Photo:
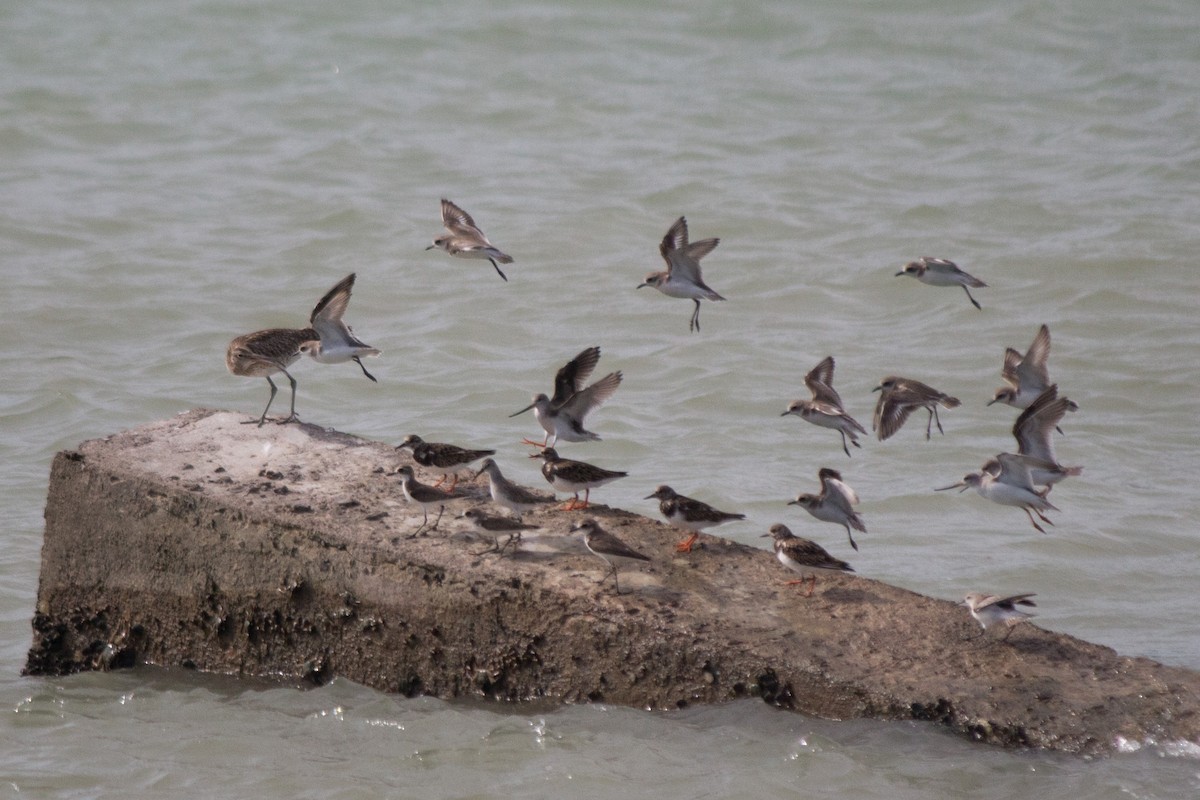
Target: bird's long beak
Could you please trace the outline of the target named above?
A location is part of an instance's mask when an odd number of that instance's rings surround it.
[[[799,505],[799,502],[796,500],[792,500],[794,501],[789,501],[788,500],[787,505]]]
[[[987,406],[990,406],[999,401],[1000,398],[993,398],[992,400],[988,401]]]
[[[783,412],[780,416],[786,416],[792,413],[789,409],[788,411]]]
[[[877,386],[872,389],[872,392],[882,391],[883,388],[882,385],[878,386]]]
[[[639,289],[645,287],[650,285],[646,283],[645,283],[641,283],[635,288]]]
[[[509,418],[511,418],[526,412],[533,408],[536,403],[532,403],[519,411],[509,415]]]
[[[895,276],[902,276],[906,274],[903,270],[896,273],[895,272]]]
[[[425,249],[427,251],[436,247],[436,245],[432,244],[423,249]]]
[[[770,533],[761,534],[759,538],[766,538],[771,537],[771,534]]]
[[[650,494],[652,495],[649,495],[642,499],[657,499],[655,494]]]
[[[959,482],[949,486],[937,488],[933,491],[944,491],[959,488],[960,492],[968,488],[967,484],[964,482]]]

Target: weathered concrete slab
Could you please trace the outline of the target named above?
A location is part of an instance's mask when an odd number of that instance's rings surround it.
[[[504,699],[553,698],[663,709],[757,695],[780,706],[828,718],[868,717],[933,720],[981,741],[1088,753],[1109,751],[1118,739],[1200,742],[1200,673],[1118,655],[1108,648],[1024,625],[1006,645],[964,641],[979,631],[963,608],[857,576],[822,577],[811,600],[779,584],[787,576],[769,552],[704,535],[700,553],[676,555],[677,533],[654,520],[595,506],[601,524],[655,559],[622,571],[623,596],[596,585],[604,566],[564,532],[577,515],[543,511],[525,518],[546,528],[514,558],[477,554],[481,544],[457,528],[450,515],[487,503],[483,482],[464,487],[471,497],[451,502],[441,530],[408,540],[422,513],[405,505],[393,469],[410,460],[390,447],[305,425],[242,426],[245,416],[199,410],[80,446],[57,456],[52,468],[39,592],[27,672],[51,675],[147,662],[226,673],[324,681],[336,674],[384,691]]]

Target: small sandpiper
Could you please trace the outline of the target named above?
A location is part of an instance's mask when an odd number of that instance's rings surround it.
[[[716,237],[689,244],[686,218],[681,216],[670,228],[660,244],[660,252],[667,265],[667,271],[650,273],[637,288],[650,286],[671,297],[692,299],[695,304],[695,309],[690,321],[689,331],[699,332],[700,300],[723,301],[723,297],[704,283],[701,273],[700,260],[716,248],[720,240]]]
[[[584,542],[589,551],[603,559],[610,570],[599,583],[604,584],[610,574],[613,579],[616,594],[621,594],[619,586],[617,568],[611,559],[615,557],[646,561],[651,558],[631,548],[615,536],[602,529],[596,520],[589,518],[577,523],[570,528],[571,533],[582,531],[584,535]]]
[[[655,492],[643,499],[658,499],[660,512],[673,526],[689,531],[690,535],[676,545],[677,552],[690,552],[702,529],[729,521],[745,519],[745,515],[720,511],[700,501],[678,494],[670,486],[660,485]]]
[[[366,369],[361,360],[362,356],[379,356],[381,351],[362,342],[343,321],[356,277],[356,273],[351,273],[328,292],[319,302],[310,316],[310,327],[317,332],[317,341],[305,343],[300,349],[318,363],[335,364],[353,360],[370,380],[377,382],[376,378]]]
[[[554,394],[552,398],[540,393],[534,396],[531,404],[508,416],[514,417],[532,409],[538,422],[545,432],[542,444],[525,438],[524,443],[543,448],[555,445],[559,438],[569,442],[593,441],[600,440],[600,436],[583,428],[584,420],[591,412],[609,399],[619,386],[623,377],[620,371],[611,373],[583,389],[583,384],[593,371],[600,357],[600,347],[589,347],[556,372]]]
[[[824,359],[805,376],[804,383],[813,395],[811,400],[798,399],[791,402],[786,411],[780,416],[796,415],[815,425],[836,430],[841,434],[845,455],[850,456],[847,444],[847,436],[854,447],[860,447],[856,433],[867,434],[866,430],[845,411],[840,396],[832,387],[833,374],[835,363],[833,357],[829,356]]]
[[[1047,533],[1034,518],[1034,514],[1045,523],[1054,525],[1042,512],[1049,510],[1059,510],[1046,499],[1048,489],[1037,489],[1032,481],[1032,469],[1038,461],[1017,454],[1003,453],[985,463],[980,472],[968,474],[958,483],[935,490],[944,491],[957,488],[964,492],[967,488],[974,488],[980,496],[998,504],[1018,507],[1025,511],[1034,529],[1042,533]]]
[[[419,436],[414,434],[407,436],[396,449],[412,449],[414,462],[442,477],[432,486],[437,489],[449,476],[453,479],[448,491],[453,491],[458,484],[458,471],[480,459],[495,454],[495,450],[472,450],[445,443],[426,442]]]
[[[554,502],[554,498],[538,494],[510,481],[504,477],[495,461],[489,457],[483,463],[473,479],[487,474],[491,498],[496,504],[506,508],[519,518],[525,512],[545,507]]]
[[[302,329],[281,328],[260,330],[237,337],[230,342],[226,355],[227,369],[236,376],[264,377],[270,385],[270,396],[257,425],[262,426],[277,391],[271,375],[281,372],[288,378],[292,391],[290,415],[277,422],[284,424],[298,419],[295,410],[296,380],[286,369],[305,354],[323,363],[338,363],[353,359],[372,382],[376,380],[363,366],[359,355],[377,355],[381,352],[364,344],[354,337],[342,321],[356,275],[352,273],[327,292],[315,306],[310,318],[313,327]]]
[[[787,581],[785,585],[805,584],[804,574],[808,573],[811,581],[805,597],[811,597],[815,587],[817,571],[844,572],[854,572],[853,568],[846,562],[833,557],[823,548],[813,541],[795,536],[784,524],[774,524],[764,536],[774,538],[774,549],[777,559],[786,567],[800,574],[802,579]]]
[[[446,502],[461,496],[452,493],[444,492],[431,486],[419,482],[416,478],[412,466],[404,465],[397,470],[397,474],[402,477],[402,489],[407,500],[417,504],[423,509],[423,521],[416,531],[411,534],[406,538],[414,538],[424,531],[428,523],[428,510],[432,507],[438,507],[438,516],[428,530],[436,530],[443,514]]]
[[[1030,470],[1030,482],[1035,486],[1044,486],[1048,489],[1066,477],[1077,476],[1082,473],[1082,467],[1064,467],[1058,462],[1051,432],[1074,405],[1070,399],[1057,397],[1057,385],[1051,385],[1020,414],[1011,431],[1018,444],[1018,454],[1023,457]]]
[[[1003,623],[1006,628],[1005,634],[1001,641],[1007,641],[1015,626],[1036,615],[1021,610],[1016,606],[1036,607],[1036,603],[1029,599],[1037,595],[1030,593],[1004,597],[973,592],[965,595],[962,605],[966,606],[972,615],[981,625],[984,635],[989,627],[997,623]]]
[[[913,410],[924,407],[929,413],[926,438],[930,439],[932,425],[936,422],[939,432],[945,435],[936,411],[939,403],[948,409],[956,408],[961,404],[959,400],[916,380],[889,375],[873,390],[881,393],[874,412],[873,427],[880,441],[887,439],[899,430]]]
[[[853,489],[843,481],[840,473],[830,468],[821,468],[818,474],[821,485],[821,491],[818,495],[808,494],[800,494],[794,501],[789,501],[787,505],[799,505],[817,519],[845,526],[852,548],[857,551],[858,547],[852,535],[852,528],[866,534],[867,530],[861,516],[852,508],[859,503],[859,498]]]
[[[473,508],[462,513],[458,518],[467,520],[472,526],[476,533],[492,538],[493,548],[475,554],[480,555],[490,552],[496,552],[502,555],[505,549],[520,542],[522,533],[526,531],[536,530],[539,526],[524,523],[517,519],[511,517],[490,515],[481,509]],[[508,538],[502,546],[499,541],[499,536],[506,534]]]
[[[561,458],[554,448],[545,448],[539,453],[529,456],[533,458],[539,457],[543,459],[542,474],[556,491],[573,493],[573,499],[563,506],[561,510],[576,510],[588,508],[591,488],[595,488],[627,476],[628,472],[608,470],[585,462]],[[578,491],[585,491],[585,497],[581,503],[578,497]]]
[[[497,263],[512,263],[513,259],[492,245],[467,212],[448,200],[443,198],[441,202],[442,221],[447,233],[434,239],[432,244],[426,250],[438,248],[453,256],[464,258],[489,260],[502,279],[508,279]]]
[[[1008,385],[995,390],[993,399],[988,402],[989,406],[998,402],[1020,409],[1027,409],[1050,385],[1047,363],[1051,346],[1050,332],[1044,323],[1039,329],[1032,343],[1024,355],[1012,348],[1006,348],[1001,374],[1002,378]],[[1074,411],[1079,408],[1075,402],[1068,401],[1067,410]]]
[[[977,288],[987,287],[986,283],[970,275],[958,267],[954,262],[944,259],[928,257],[922,257],[907,264],[896,276],[911,275],[923,283],[932,286],[961,286],[971,302],[978,309],[982,308],[971,294],[968,287]]]

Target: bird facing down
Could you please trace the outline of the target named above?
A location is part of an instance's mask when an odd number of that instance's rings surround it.
[[[1002,453],[985,463],[980,472],[968,474],[958,483],[934,490],[943,491],[957,488],[964,492],[967,488],[974,488],[980,496],[998,504],[1018,507],[1025,511],[1036,531],[1046,533],[1034,518],[1034,514],[1045,523],[1054,525],[1042,512],[1049,510],[1059,510],[1046,499],[1047,489],[1037,489],[1032,481],[1032,468],[1037,461],[1017,454]]]
[[[476,554],[481,555],[488,552],[496,552],[502,555],[504,551],[510,544],[514,545],[520,542],[523,531],[537,530],[539,526],[524,523],[511,517],[490,515],[481,509],[473,508],[462,513],[458,518],[467,520],[478,534],[492,538],[493,544],[492,548]],[[502,546],[499,542],[499,535],[507,534],[508,538]]]
[[[342,321],[356,274],[351,273],[326,293],[313,309],[310,320],[313,327],[302,329],[279,328],[260,330],[237,337],[230,342],[226,355],[226,366],[233,375],[265,378],[270,386],[270,396],[257,425],[262,426],[278,389],[270,376],[281,372],[288,378],[292,391],[290,415],[277,422],[284,424],[298,419],[295,410],[296,381],[287,368],[305,354],[322,363],[338,363],[353,359],[372,382],[376,380],[364,367],[359,357],[363,355],[377,355],[381,352],[364,344],[354,336]]]
[[[623,378],[621,371],[610,373],[586,388],[582,386],[594,370],[600,357],[600,347],[590,347],[580,353],[556,372],[554,395],[548,398],[543,392],[533,396],[533,403],[508,416],[514,417],[533,409],[536,419],[545,432],[542,444],[525,438],[524,443],[543,448],[555,445],[560,438],[569,442],[595,441],[600,439],[599,435],[585,429],[582,424],[589,414],[609,399],[619,386]]]
[[[852,548],[857,551],[858,547],[852,535],[852,528],[863,533],[867,532],[865,524],[853,507],[859,503],[859,498],[852,488],[842,480],[840,473],[833,469],[823,468],[817,473],[822,486],[819,495],[801,494],[793,501],[789,501],[789,505],[799,505],[819,520],[836,523],[845,526]]]
[[[370,380],[377,382],[376,378],[366,369],[361,360],[361,356],[378,356],[382,351],[366,344],[357,338],[343,320],[357,275],[352,272],[334,287],[320,300],[310,316],[310,327],[319,334],[315,343],[310,342],[301,346],[301,350],[319,363],[334,364],[353,360]]]
[[[495,450],[472,450],[445,443],[425,442],[419,435],[408,435],[396,449],[412,449],[413,461],[441,477],[433,486],[438,487],[450,476],[452,481],[449,491],[453,491],[457,484],[459,470],[480,459],[495,454]]]
[[[763,537],[772,537],[774,541],[774,549],[777,559],[786,567],[798,573],[802,576],[799,580],[786,581],[787,585],[801,584],[805,582],[803,575],[807,572],[810,574],[811,582],[805,596],[811,598],[816,582],[816,570],[854,572],[853,568],[846,562],[833,557],[818,544],[810,540],[797,537],[783,524],[774,524]]]
[[[426,250],[437,248],[457,257],[489,260],[499,275],[507,282],[507,278],[496,262],[507,264],[513,262],[512,258],[493,246],[475,223],[469,214],[444,197],[441,201],[442,221],[447,233],[435,238]]]
[[[953,262],[945,259],[926,257],[922,257],[907,264],[896,276],[909,275],[928,285],[935,286],[961,286],[971,302],[978,310],[982,306],[976,301],[969,291],[968,287],[977,288],[986,287],[987,284],[963,271]]]
[[[786,411],[780,416],[796,415],[815,425],[836,430],[841,434],[845,454],[851,456],[847,444],[847,436],[854,447],[860,447],[856,433],[866,434],[866,430],[844,410],[841,398],[832,386],[833,373],[835,364],[833,357],[829,356],[816,365],[805,377],[804,381],[812,396],[811,400],[798,399],[791,402]]]
[[[874,412],[873,427],[880,441],[887,439],[900,429],[913,410],[924,407],[929,413],[926,436],[927,440],[931,437],[931,428],[935,421],[940,432],[944,435],[937,412],[938,403],[949,409],[957,408],[961,403],[957,398],[949,396],[919,381],[889,375],[873,390],[881,393]]]
[[[554,448],[546,448],[530,458],[543,458],[542,473],[545,478],[557,491],[573,493],[573,499],[563,506],[562,510],[572,510],[583,509],[589,507],[590,490],[627,476],[627,472],[608,470],[585,462],[561,458]],[[585,499],[580,503],[578,496],[579,491],[585,491]]]
[[[690,535],[676,545],[677,552],[690,552],[701,530],[729,521],[745,519],[745,515],[720,511],[700,501],[678,494],[670,486],[660,485],[655,492],[643,499],[658,499],[660,512],[673,525],[688,531]]]
[[[1019,415],[1011,431],[1018,444],[1018,452],[1030,470],[1030,483],[1034,486],[1046,486],[1048,491],[1053,485],[1067,477],[1076,476],[1082,474],[1082,467],[1065,467],[1058,463],[1051,431],[1057,428],[1060,421],[1075,404],[1065,397],[1058,398],[1056,385],[1051,385]],[[997,462],[989,461],[989,465]]]
[[[519,518],[523,513],[543,507],[550,503],[554,502],[554,498],[535,493],[507,479],[501,472],[494,460],[490,457],[484,460],[479,470],[471,479],[484,475],[488,477],[490,494],[494,503],[507,509]]]
[[[984,634],[994,623],[1003,623],[1007,629],[1002,641],[1007,640],[1015,626],[1036,615],[1021,610],[1016,606],[1037,607],[1031,599],[1037,594],[1031,593],[1002,597],[972,592],[965,595],[962,605],[967,606],[972,616],[980,623]]]
[[[698,319],[700,311],[700,300],[723,301],[723,297],[704,283],[701,273],[700,260],[716,248],[720,240],[716,237],[689,244],[686,218],[681,216],[670,228],[660,244],[660,252],[667,265],[667,271],[650,273],[637,288],[650,286],[671,297],[692,299],[695,304],[695,309],[690,321],[689,330],[698,332],[700,328]]]
[[[614,581],[615,593],[620,594],[617,570],[611,559],[617,557],[645,561],[650,561],[649,557],[631,548],[615,536],[602,529],[596,520],[589,518],[577,523],[570,528],[571,533],[580,532],[584,533],[584,542],[589,551],[603,559],[610,570],[600,582],[601,584],[611,575]]]

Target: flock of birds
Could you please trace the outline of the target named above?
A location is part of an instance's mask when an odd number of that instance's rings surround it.
[[[1057,460],[1053,437],[1065,415],[1079,406],[1059,394],[1047,372],[1050,332],[1043,324],[1025,354],[1008,347],[1001,372],[1006,386],[996,390],[989,404],[1002,403],[1022,410],[1012,429],[1018,451],[998,454],[957,483],[937,491],[972,488],[991,502],[1023,509],[1035,530],[1046,533],[1039,523],[1053,524],[1044,514],[1057,509],[1047,498],[1055,483],[1081,473],[1081,467],[1063,467]],[[619,370],[587,384],[600,359],[600,348],[588,347],[556,372],[553,395],[536,394],[529,405],[509,416],[532,412],[545,434],[541,442],[525,438],[524,443],[537,447],[544,477],[556,492],[573,494],[563,510],[581,510],[589,507],[590,491],[628,475],[558,455],[557,442],[587,442],[601,438],[585,428],[586,417],[614,394],[624,378]],[[411,434],[396,449],[410,449],[414,463],[441,478],[432,486],[419,482],[412,465],[397,469],[406,500],[423,508],[423,522],[411,536],[436,528],[448,500],[455,498],[460,472],[481,461],[471,479],[486,475],[492,501],[510,513],[503,517],[472,508],[461,515],[501,553],[534,526],[522,522],[522,514],[557,501],[507,480],[492,457],[496,451],[430,442]],[[233,375],[266,378],[271,392],[260,418],[246,422],[263,426],[278,389],[271,376],[282,373],[292,386],[290,412],[279,424],[295,421],[296,381],[287,369],[305,354],[321,364],[355,362],[370,380],[377,381],[360,360],[381,352],[360,340],[343,320],[356,278],[350,273],[314,306],[307,329],[278,328],[255,331],[230,341],[225,364]],[[690,243],[686,218],[677,219],[659,245],[667,270],[648,274],[638,288],[653,287],[666,295],[695,302],[688,329],[698,333],[701,300],[725,300],[702,279],[700,260],[719,245],[717,237]],[[880,392],[871,427],[881,441],[893,436],[917,408],[927,410],[926,440],[935,426],[943,433],[937,408],[957,408],[961,401],[914,379],[888,375],[873,391]],[[817,426],[838,431],[847,457],[868,431],[848,413],[833,384],[835,362],[831,355],[816,365],[803,379],[812,398],[792,401],[782,415],[795,415]],[[792,501],[817,519],[845,526],[852,549],[859,550],[852,532],[867,530],[855,507],[860,499],[836,469],[821,468],[819,494],[804,493]],[[502,279],[509,280],[499,266],[514,260],[491,244],[469,214],[445,198],[440,207],[446,232],[428,245],[456,257],[489,260]],[[806,596],[812,596],[818,571],[854,571],[815,542],[795,536],[785,525],[775,524],[769,530],[779,562],[802,576],[789,584],[809,583]],[[660,512],[670,524],[689,533],[676,548],[689,553],[701,530],[746,516],[719,510],[662,485],[644,499],[658,499]],[[1033,615],[1018,608],[1034,606],[1031,594],[1000,596],[971,592],[962,601],[984,630],[999,623],[1008,629]],[[930,286],[960,286],[976,309],[981,307],[969,290],[987,285],[948,260],[924,257],[907,264],[896,276],[909,275]],[[616,591],[620,594],[615,558],[650,560],[588,517],[572,525],[571,532],[582,532],[586,548],[605,561]],[[429,510],[436,509],[439,517],[429,524]]]

